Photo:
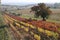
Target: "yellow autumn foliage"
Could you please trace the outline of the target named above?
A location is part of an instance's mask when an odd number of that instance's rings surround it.
[[[34,34],[34,38],[37,40],[40,40],[41,39],[40,36],[39,36],[36,34]]]

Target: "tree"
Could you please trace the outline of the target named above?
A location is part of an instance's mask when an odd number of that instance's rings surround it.
[[[51,13],[52,13],[50,9],[49,10],[49,6],[48,8],[44,3],[39,3],[38,6],[33,6],[31,9],[31,11],[34,11],[35,15],[35,16],[37,19],[40,15],[42,19],[43,17],[43,21],[47,21],[46,20],[50,14]]]
[[[17,14],[17,16],[21,16],[23,14]]]

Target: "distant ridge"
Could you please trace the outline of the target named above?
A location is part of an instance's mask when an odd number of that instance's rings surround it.
[[[7,4],[0,4],[3,6],[16,6],[25,7],[29,7],[27,8],[34,6],[35,6],[39,3],[29,3],[31,4],[24,3],[26,4],[22,3],[22,4],[19,3],[15,4],[17,3],[13,4],[15,3],[11,4],[13,3],[9,4],[5,3]],[[60,3],[44,3],[51,8],[59,8],[60,10]]]
[[[3,5],[18,5],[23,6],[32,4],[36,4],[37,3],[33,3],[29,2],[31,3],[26,2],[23,2],[19,3],[0,3]]]

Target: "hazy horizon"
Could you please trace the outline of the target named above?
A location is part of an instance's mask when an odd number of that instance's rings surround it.
[[[60,0],[17,0],[19,1],[15,0],[1,0],[1,4],[5,4],[12,5],[25,5],[30,4],[41,3],[60,3]]]

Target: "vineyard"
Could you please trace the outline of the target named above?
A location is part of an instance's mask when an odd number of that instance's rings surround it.
[[[6,21],[6,24],[10,27],[13,32],[12,32],[14,36],[16,39],[17,40],[60,40],[60,24],[51,22],[49,22],[38,20],[27,19],[16,16],[8,14],[4,14],[3,16],[5,21]]]

